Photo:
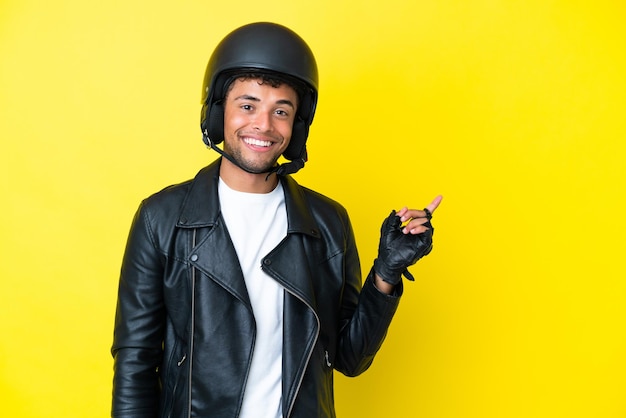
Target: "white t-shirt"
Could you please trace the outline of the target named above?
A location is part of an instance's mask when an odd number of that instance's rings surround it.
[[[252,361],[244,396],[240,418],[281,418],[282,376],[283,308],[284,289],[273,279],[261,270],[261,260],[285,238],[287,231],[287,217],[283,189],[280,183],[272,192],[265,194],[246,193],[232,190],[220,178],[218,190],[222,214],[236,251],[242,270],[256,322],[256,337]]]

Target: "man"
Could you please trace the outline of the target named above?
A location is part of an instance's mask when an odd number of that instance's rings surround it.
[[[431,214],[439,205],[440,197],[423,210],[394,211],[382,224],[379,254],[363,285],[353,232],[345,209],[337,203],[296,183],[290,175],[303,166],[306,159],[306,141],[317,103],[317,67],[310,49],[299,36],[283,26],[260,22],[236,29],[219,44],[208,63],[205,79],[201,125],[204,141],[224,157],[201,170],[193,180],[167,188],[143,201],[131,227],[121,272],[112,354],[115,360],[112,417],[243,417],[266,418],[293,417],[334,417],[333,369],[353,377],[367,370],[383,341],[402,292],[402,275],[410,276],[406,268],[431,251],[432,239]],[[277,164],[281,154],[289,162]],[[223,141],[223,151],[216,146]]]

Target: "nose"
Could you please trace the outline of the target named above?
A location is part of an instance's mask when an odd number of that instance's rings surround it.
[[[255,115],[253,122],[253,128],[262,132],[270,132],[273,128],[271,114],[271,112],[267,111],[258,111]]]

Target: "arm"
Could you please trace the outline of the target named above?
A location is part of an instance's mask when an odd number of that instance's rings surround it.
[[[404,208],[397,213],[393,213],[385,222],[381,231],[381,244],[379,248],[379,255],[360,292],[357,284],[358,261],[351,231],[346,261],[346,286],[342,300],[342,314],[343,321],[340,333],[337,357],[335,361],[335,368],[346,375],[353,376],[360,374],[369,367],[384,340],[387,330],[396,311],[403,288],[401,278],[402,273],[412,278],[406,269],[420,258],[429,253],[432,246],[432,226],[429,220],[442,199],[438,196],[425,210],[411,210]]]
[[[159,409],[159,382],[157,370],[161,363],[162,357],[163,324],[164,312],[162,290],[162,280],[163,272],[162,259],[154,243],[146,209],[143,205],[136,214],[131,227],[123,260],[119,285],[113,344],[111,352],[114,358],[114,367],[112,417],[156,417]]]

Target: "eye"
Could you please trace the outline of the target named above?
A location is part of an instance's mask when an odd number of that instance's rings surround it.
[[[253,106],[249,104],[243,104],[239,107],[243,110],[247,111],[251,111],[253,108]]]
[[[274,112],[278,115],[282,117],[288,117],[289,115],[290,114],[286,111],[282,109],[278,109]]]

